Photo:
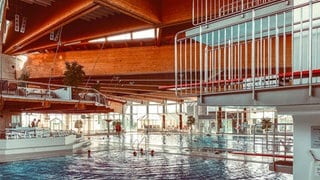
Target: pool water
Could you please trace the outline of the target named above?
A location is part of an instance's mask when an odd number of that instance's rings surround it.
[[[175,151],[166,150],[165,147],[158,146],[154,156],[147,152],[143,156],[138,152],[137,156],[133,155],[133,149],[121,143],[114,143],[118,141],[123,142],[115,137],[108,139],[93,139],[90,147],[91,151],[91,157],[88,157],[87,150],[79,151],[72,155],[34,160],[20,161],[0,164],[0,179],[215,179],[219,180],[228,179],[277,179],[281,180],[288,179],[292,179],[292,175],[272,172],[268,170],[268,164],[215,159],[206,157],[201,157],[184,154],[179,154],[179,148]],[[160,151],[161,147],[165,150]]]

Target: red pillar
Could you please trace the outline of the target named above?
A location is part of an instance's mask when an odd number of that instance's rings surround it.
[[[179,114],[179,128],[181,131],[183,126],[182,119],[182,114]]]
[[[217,132],[220,133],[220,129],[222,128],[222,108],[220,107],[218,107],[217,118]]]
[[[162,116],[162,129],[165,129],[165,124],[166,118],[164,114]]]

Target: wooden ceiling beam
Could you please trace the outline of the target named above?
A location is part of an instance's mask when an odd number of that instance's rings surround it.
[[[114,10],[119,11],[127,15],[135,18],[150,24],[156,25],[161,23],[161,10],[160,1],[156,0],[134,0],[136,1],[128,0],[95,0],[98,4],[102,5]]]
[[[120,15],[111,16],[106,19],[104,18],[89,22],[84,20],[77,20],[63,27],[62,36],[62,45],[67,43],[80,41],[84,42],[87,40],[98,38],[106,36],[124,33],[129,31],[133,31],[146,28],[150,28],[150,25],[127,16],[122,14],[118,14]],[[44,36],[35,42],[30,44],[22,49],[18,50],[21,52],[35,51],[39,49],[49,48],[54,48],[57,46],[57,42],[51,41],[50,42],[49,38]],[[86,27],[90,27],[90,31],[85,28]]]
[[[68,6],[51,6],[49,10],[45,9],[43,12],[44,14],[46,10],[56,15],[52,16],[48,16],[44,19],[40,19],[39,14],[30,14],[28,18],[29,22],[27,27],[29,30],[25,33],[21,35],[15,36],[11,35],[10,37],[14,39],[8,39],[8,42],[5,47],[4,53],[9,54],[13,54],[15,51],[20,49],[48,34],[52,31],[57,29],[75,20],[82,16],[99,8],[100,7],[91,0],[84,0],[80,1],[76,1],[76,3],[69,3]],[[38,22],[34,21],[38,20]]]

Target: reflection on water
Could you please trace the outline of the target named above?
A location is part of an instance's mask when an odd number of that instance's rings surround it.
[[[150,144],[156,144],[147,148],[155,148],[156,154],[152,156],[146,152],[143,156],[139,152],[137,156],[133,156],[132,144],[134,144],[134,140],[127,137],[117,138],[119,137],[101,138],[93,138],[91,147],[89,147],[92,151],[90,159],[85,151],[76,153],[72,156],[68,156],[35,160],[22,161],[0,164],[0,179],[292,179],[292,175],[270,172],[267,164],[253,163],[237,161],[223,160],[216,160],[211,158],[197,157],[179,154],[180,148],[174,148],[168,149],[167,144],[178,147],[188,145],[183,142],[179,143],[181,137],[177,136],[174,141],[168,136],[164,138],[161,134],[150,139]],[[172,141],[177,143],[173,145]]]

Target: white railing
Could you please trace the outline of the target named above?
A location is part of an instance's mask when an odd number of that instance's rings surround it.
[[[311,93],[312,85],[320,83],[320,46],[320,12],[316,10],[320,7],[320,1],[316,0],[296,6],[293,6],[273,12],[266,13],[262,15],[263,9],[259,12],[260,16],[255,16],[255,10],[248,12],[243,20],[216,28],[211,26],[200,26],[177,33],[175,39],[175,86],[163,86],[162,89],[175,89],[178,96],[197,96],[201,95],[239,91],[252,91],[254,96],[255,89],[273,88],[295,86],[308,85]]]
[[[38,138],[57,137],[64,137],[72,134],[76,134],[72,131],[64,130],[52,130],[44,128],[40,128],[34,127],[35,128],[27,127],[18,127],[16,128],[6,128],[4,132],[1,133],[1,138],[5,137],[5,139],[19,139]]]
[[[96,102],[97,105],[108,105],[107,97],[103,94],[96,90],[91,88],[87,88],[77,87],[78,88],[68,86],[53,84],[49,84],[36,82],[16,80],[6,79],[2,78],[0,81],[0,96],[25,98],[38,99],[46,99],[67,100],[72,100],[89,101]]]
[[[223,17],[240,13],[242,13],[251,9],[256,8],[273,3],[278,3],[284,1],[288,1],[286,0],[193,0],[192,9],[193,25],[197,25],[211,22]]]

